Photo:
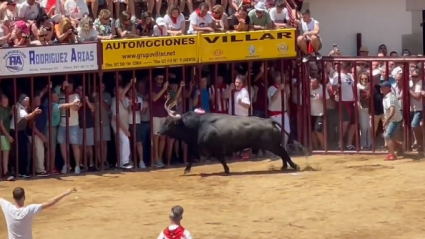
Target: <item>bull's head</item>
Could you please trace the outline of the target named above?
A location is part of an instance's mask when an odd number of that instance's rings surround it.
[[[177,103],[167,105],[168,100],[164,103],[164,107],[168,114],[169,115],[166,120],[161,126],[158,132],[161,136],[162,135],[177,139],[181,139],[184,141],[193,141],[197,139],[197,134],[199,127],[199,115],[193,112],[189,112],[181,115],[170,109]]]

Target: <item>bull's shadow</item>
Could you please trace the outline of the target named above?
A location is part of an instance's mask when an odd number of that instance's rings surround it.
[[[225,172],[205,173],[191,173],[180,176],[194,177],[192,176],[201,177],[224,176],[245,176],[264,175],[284,174],[293,173],[301,173],[301,171],[297,171],[292,169],[280,170],[274,170],[269,169],[265,170],[248,171],[242,172],[232,172],[232,170],[229,174],[223,173]]]

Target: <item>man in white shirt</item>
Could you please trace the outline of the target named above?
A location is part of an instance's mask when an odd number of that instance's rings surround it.
[[[70,161],[67,157],[66,149],[68,145],[66,141],[67,137],[69,137],[69,143],[72,147],[74,157],[75,161],[75,165],[74,173],[78,175],[81,171],[80,167],[81,159],[81,152],[79,143],[81,135],[80,134],[78,111],[81,106],[81,103],[73,105],[70,109],[61,108],[61,118],[58,131],[57,139],[60,146],[61,153],[64,160],[64,164],[61,173],[66,174],[70,167]],[[65,92],[60,94],[59,99],[59,103],[61,104],[73,102],[80,99],[77,93],[74,92],[73,83],[69,81],[63,81],[63,91],[67,91],[68,99],[67,101],[65,97]],[[67,119],[68,117],[68,121],[69,135],[66,135]],[[67,115],[68,109],[69,111]]]
[[[290,128],[290,123],[289,118],[287,112],[288,107],[287,106],[287,100],[290,94],[289,88],[282,84],[281,74],[279,72],[275,72],[273,77],[274,81],[274,85],[270,86],[267,91],[268,103],[268,116],[272,119],[278,123],[282,125],[285,132],[283,142],[284,147],[286,147],[287,140],[291,131]],[[284,102],[283,109],[284,115],[282,115],[282,93],[284,90]]]
[[[303,31],[303,35],[298,37],[297,41],[298,45],[302,51],[305,55],[302,60],[305,63],[309,61],[310,53],[315,54],[317,60],[323,59],[319,52],[322,47],[322,42],[320,37],[320,33],[319,22],[312,18],[311,17],[309,9],[306,9],[302,14],[302,18],[299,22]]]
[[[202,32],[206,33],[210,32],[214,32],[213,25],[213,19],[211,13],[209,13],[209,7],[207,3],[203,2],[202,1],[199,5],[198,9],[193,12],[189,17],[189,28],[187,33],[190,34],[197,34],[198,32]]]
[[[414,69],[411,73],[411,78],[409,82],[410,107],[410,113],[411,125],[418,149],[418,154],[423,155],[423,146],[422,127],[419,127],[423,117],[423,111],[424,105],[422,101],[422,94],[421,96],[422,88],[422,81],[420,77],[420,70]]]
[[[271,19],[276,27],[277,28],[286,28],[290,20],[287,8],[285,8],[285,4],[283,1],[279,0],[280,1],[276,2],[275,7],[274,7],[269,10],[269,14]]]
[[[388,154],[385,160],[393,160],[397,159],[395,152],[395,146],[396,144],[395,139],[397,135],[398,128],[400,127],[402,121],[402,117],[399,104],[397,98],[393,92],[392,94],[391,88],[391,84],[389,81],[385,81],[380,84],[381,88],[380,87],[381,91],[384,96],[383,103],[384,113],[384,117],[383,127],[385,131],[384,135],[388,149]]]
[[[165,230],[160,233],[157,239],[192,239],[192,237],[189,231],[185,229],[181,226],[181,220],[183,219],[183,215],[184,209],[180,206],[174,206],[171,208],[171,212],[169,216],[170,220],[170,224]]]
[[[340,78],[337,72],[330,81],[335,95],[335,101],[337,101],[336,109],[340,109],[338,104],[342,104],[342,110],[341,114],[343,123],[342,124],[342,133],[344,138],[348,131],[346,148],[349,150],[354,150],[355,148],[353,145],[353,139],[355,134],[354,101],[354,81],[350,73],[351,69],[351,64],[348,62],[342,62],[340,66],[341,68]],[[340,141],[340,148],[343,148],[344,142]],[[339,78],[341,80],[339,83]]]
[[[75,188],[70,189],[63,193],[41,204],[32,204],[25,206],[25,192],[23,188],[18,187],[13,190],[13,198],[16,204],[13,204],[6,200],[0,197],[0,205],[5,216],[8,232],[8,239],[32,239],[32,225],[34,216],[39,213],[43,210],[48,208],[54,205],[67,196],[74,192],[77,192]]]
[[[233,114],[233,115],[240,116],[249,116],[249,109],[251,104],[249,94],[247,90],[244,86],[244,81],[245,77],[241,75],[238,75],[235,80],[235,83],[232,83],[229,88],[223,95],[224,98],[230,98],[232,94],[232,91],[235,90],[233,99],[232,104],[230,104],[229,110],[229,114],[232,114],[232,109],[234,109]]]
[[[323,122],[324,108],[324,99],[328,100],[329,96],[325,88],[325,92],[326,96],[324,98],[323,91],[323,87],[319,82],[317,78],[311,78],[310,91],[311,123],[311,130],[314,135],[316,135],[319,144],[317,148],[324,149],[324,137],[323,128],[324,120]],[[329,116],[332,117],[334,116]]]

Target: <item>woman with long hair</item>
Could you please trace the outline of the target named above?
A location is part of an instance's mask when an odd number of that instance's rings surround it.
[[[129,13],[127,11],[123,11],[120,15],[119,19],[116,20],[115,25],[118,35],[122,38],[137,38],[138,36],[136,33],[136,29],[134,24],[131,22],[131,18]]]
[[[369,77],[367,73],[361,73],[358,78],[357,88],[358,92],[358,100],[360,132],[360,141],[362,149],[366,149],[370,147],[372,142],[371,135],[372,134],[370,122],[370,111],[369,107],[370,103],[370,88]]]
[[[172,5],[168,8],[167,13],[164,17],[164,19],[167,29],[168,34],[172,36],[179,35],[183,35],[185,30],[185,18],[183,14],[182,12],[181,14],[180,8],[176,5]]]
[[[224,12],[224,8],[220,5],[215,5],[212,9],[211,14],[213,18],[213,26],[216,31],[221,31],[223,32],[228,30],[229,29],[228,22],[228,15]]]

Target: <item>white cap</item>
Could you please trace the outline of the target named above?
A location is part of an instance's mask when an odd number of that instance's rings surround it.
[[[266,8],[264,2],[261,1],[257,2],[257,3],[254,8],[255,8],[256,11],[266,11]]]
[[[165,26],[166,25],[164,19],[165,18],[159,17],[156,19],[156,24],[159,26]]]
[[[373,76],[381,75],[381,71],[378,69],[374,69],[372,73]]]

